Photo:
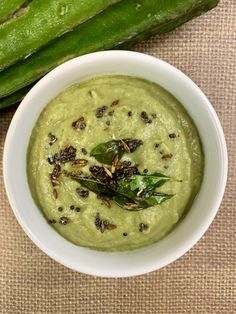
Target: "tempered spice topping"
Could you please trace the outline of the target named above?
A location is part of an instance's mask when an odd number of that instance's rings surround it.
[[[84,117],[80,117],[80,118],[72,123],[72,127],[75,129],[80,129],[82,130],[86,128],[86,124],[85,119]]]
[[[107,106],[103,106],[96,109],[95,117],[96,116],[98,118],[102,118],[107,110]]]
[[[169,136],[170,139],[174,139],[178,136],[174,133],[170,133]]]
[[[54,156],[49,156],[48,159],[47,159],[49,164],[51,164],[51,165],[55,163],[55,161],[53,157]]]
[[[97,211],[94,222],[96,229],[100,231],[102,233],[106,230],[112,230],[117,228],[117,226],[116,225],[111,223],[106,220],[102,220],[100,217],[99,211],[98,213]]]
[[[114,107],[118,105],[120,101],[119,99],[114,101],[113,101],[111,105],[111,107]]]
[[[108,113],[109,116],[113,116],[114,114],[114,110],[110,111]]]
[[[89,169],[93,177],[94,177],[100,181],[101,182],[105,184],[110,186],[114,186],[115,184],[115,182],[107,172],[104,167],[102,167],[94,165],[95,166],[91,166]],[[112,176],[113,178],[113,175]]]
[[[89,191],[88,190],[84,190],[80,188],[77,188],[76,191],[79,195],[80,196],[84,198],[88,197],[89,195]]]
[[[86,149],[85,148],[81,148],[81,152],[85,155],[89,154],[88,153]]]
[[[76,156],[76,152],[77,150],[73,146],[69,146],[64,149],[60,150],[60,152],[58,157],[60,162],[64,164],[65,163],[73,161],[75,161]]]
[[[139,231],[142,232],[145,230],[147,230],[149,228],[148,224],[140,223],[139,226]]]
[[[63,225],[67,225],[69,222],[69,218],[62,216],[64,217],[60,217],[59,223]]]
[[[88,161],[89,160],[83,159],[76,159],[73,163],[73,165],[79,167],[83,167],[87,165]]]
[[[51,133],[48,134],[49,140],[49,144],[50,146],[54,144],[57,140],[56,136]]]
[[[58,179],[61,173],[61,166],[59,164],[55,164],[55,165],[51,174],[50,175],[51,182],[53,186],[59,185],[59,183]],[[56,194],[56,192],[53,192],[55,196]]]
[[[141,111],[141,119],[142,119],[144,123],[149,124],[153,123],[152,122],[152,121],[148,116],[147,112],[143,111],[142,113]]]
[[[49,219],[48,222],[50,224],[55,224],[56,222],[56,220],[54,219]]]
[[[164,154],[164,156],[163,154],[161,158],[164,160],[170,159],[174,156],[171,154]]]
[[[131,111],[129,111],[127,115],[130,117],[133,115]]]
[[[64,211],[63,210],[63,206],[62,208],[61,206],[56,209],[60,212]]]
[[[152,113],[151,115],[155,120],[157,118],[157,114],[156,113]]]
[[[130,153],[133,153],[139,146],[143,145],[143,141],[142,140],[138,140],[134,139],[135,140],[127,139],[123,139],[122,141],[127,145]]]

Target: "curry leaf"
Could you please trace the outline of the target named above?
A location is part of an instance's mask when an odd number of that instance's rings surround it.
[[[113,190],[108,187],[104,184],[96,180],[88,178],[80,177],[71,177],[78,182],[84,187],[93,192],[102,196],[106,196],[111,198],[113,195]]]
[[[161,204],[163,202],[173,197],[175,195],[171,194],[159,193],[153,192],[153,193],[144,199],[145,200],[140,202],[140,206],[146,206],[146,208],[149,207]]]
[[[175,196],[171,194],[160,193],[154,192],[155,188],[160,186],[167,182],[170,178],[159,173],[157,173],[150,175],[135,175],[125,180],[124,179],[117,181],[117,185],[114,189],[101,182],[88,177],[71,177],[78,182],[84,187],[97,194],[101,196],[105,196],[114,201],[116,204],[124,209],[131,211],[137,211],[145,209],[153,206],[158,205],[167,200]],[[141,193],[137,192],[141,191]]]
[[[154,191],[156,188],[161,186],[171,179],[168,177],[160,173],[153,173],[155,174],[147,175],[134,175],[125,179],[126,180],[120,180],[117,182],[118,188],[117,186],[117,191],[122,194],[128,196],[126,197],[134,198],[141,192]]]
[[[99,162],[111,165],[111,164],[117,154],[120,159],[124,153],[124,148],[123,150],[119,140],[111,140],[111,141],[103,143],[100,144],[93,148],[91,152],[90,151],[90,156],[94,157]]]

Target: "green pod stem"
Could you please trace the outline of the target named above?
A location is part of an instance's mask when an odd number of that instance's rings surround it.
[[[69,0],[60,1],[56,0],[44,1],[46,0],[34,0],[26,7],[23,14],[16,18],[10,20],[6,23],[0,25],[0,71],[12,64],[28,56],[54,39],[60,36],[64,33],[71,30],[72,28],[89,19],[103,10],[110,5],[121,0],[91,0],[87,1]]]
[[[27,0],[1,0],[0,3],[0,23],[4,22],[6,20],[20,8],[23,4],[27,2]]]
[[[171,30],[217,5],[218,0],[187,0],[183,1],[177,0],[171,0],[161,1],[157,3],[151,0],[140,0],[138,4],[131,0],[128,0],[120,2],[104,11],[90,20],[81,25],[71,32],[64,35],[45,48],[23,61],[0,73],[0,97],[4,97],[33,82],[41,77],[56,66],[74,57],[82,55],[90,52],[115,48],[124,49],[130,48],[135,44],[155,34],[162,34]],[[2,102],[0,98],[0,108]]]

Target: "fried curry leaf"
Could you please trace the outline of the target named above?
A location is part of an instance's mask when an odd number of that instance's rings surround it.
[[[120,159],[126,151],[128,153],[133,153],[139,146],[143,145],[143,141],[136,139],[131,139],[127,138],[129,139],[113,140],[112,140],[108,142],[102,143],[93,148],[91,152],[90,151],[90,156],[94,157],[98,161],[105,164],[111,165],[116,155]]]
[[[117,193],[117,194],[113,196],[113,200],[117,203],[117,205],[129,211],[139,211],[156,205],[160,205],[163,202],[173,197],[174,195],[162,193],[158,193],[154,192],[152,194],[147,197],[137,198],[134,200],[132,200],[122,195]]]
[[[75,180],[81,184],[82,186],[95,193],[102,196],[106,196],[110,198],[112,198],[114,193],[114,191],[104,184],[96,180],[88,178],[80,177],[71,177]]]
[[[91,156],[93,157],[98,161],[105,164],[111,165],[116,155],[118,155],[119,159],[121,158],[124,153],[124,150],[120,144],[120,141],[118,140],[111,140],[111,141],[99,144],[91,150],[90,155]]]
[[[101,182],[92,178],[84,177],[71,177],[78,182],[84,187],[102,197],[107,197],[111,200],[113,200],[116,204],[124,209],[131,211],[137,211],[145,209],[153,206],[158,205],[167,200],[175,196],[171,194],[159,193],[155,192],[155,188],[159,187],[169,180],[170,178],[159,173],[156,173],[151,175],[134,175],[126,179],[118,180],[116,187],[112,188]]]
[[[122,194],[128,196],[126,197],[134,198],[141,192],[154,191],[156,188],[161,186],[171,179],[168,177],[160,173],[153,173],[155,174],[147,175],[134,175],[125,179],[126,180],[121,180],[117,182],[118,188],[117,186],[117,191]]]
[[[157,205],[159,205],[165,201],[173,197],[175,195],[171,194],[169,194],[153,192],[149,196],[144,198],[144,200],[140,201],[140,206],[144,206],[145,208]]]

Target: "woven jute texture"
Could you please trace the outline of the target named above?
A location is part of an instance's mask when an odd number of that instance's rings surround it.
[[[227,142],[229,157],[229,172],[227,188],[222,204],[216,218],[205,235],[192,250],[175,262],[164,269],[138,277],[119,279],[96,278],[71,271],[55,262],[39,250],[24,233],[14,217],[5,194],[2,175],[0,170],[0,275],[1,282],[0,301],[0,313],[59,313],[108,314],[179,314],[192,313],[231,314],[236,313],[236,182],[236,26],[236,0],[223,0],[216,9],[186,24],[175,31],[160,38],[155,38],[138,46],[136,50],[158,57],[176,66],[192,78],[202,89],[209,98],[218,114],[224,129]],[[2,154],[4,141],[9,124],[16,108],[0,112],[0,154]]]

